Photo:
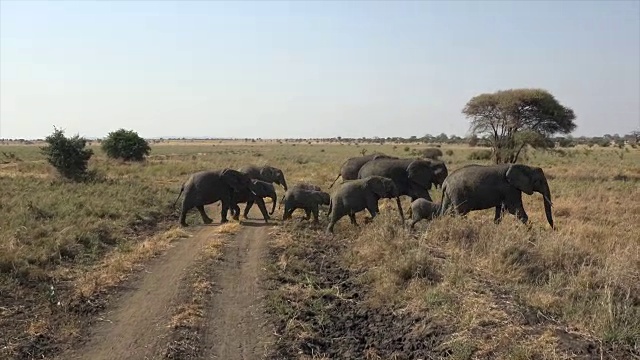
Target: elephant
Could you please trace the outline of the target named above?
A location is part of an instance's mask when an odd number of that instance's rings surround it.
[[[248,176],[236,170],[228,168],[217,170],[200,171],[193,174],[182,184],[180,191],[174,203],[176,204],[183,192],[184,194],[180,217],[180,224],[185,227],[189,225],[185,221],[187,212],[194,207],[198,209],[204,223],[209,224],[213,222],[207,215],[204,209],[204,205],[212,204],[220,200],[222,204],[221,209],[221,223],[228,223],[227,213],[232,203],[232,199],[234,191],[241,192],[247,191],[256,195],[251,189],[251,181]],[[262,201],[261,211],[267,222],[267,216],[266,209]]]
[[[284,203],[284,208],[283,221],[291,218],[293,212],[297,209],[304,209],[306,214],[304,219],[308,220],[312,212],[314,218],[313,222],[318,224],[319,205],[329,205],[330,201],[330,195],[327,193],[322,191],[312,190],[296,187],[295,187],[288,190],[285,195],[283,203]]]
[[[340,185],[331,196],[328,215],[331,219],[326,231],[332,234],[335,223],[347,214],[349,216],[352,224],[357,226],[355,213],[368,209],[372,220],[379,213],[378,200],[382,198],[396,198],[398,210],[404,223],[404,218],[401,207],[398,190],[392,180],[381,176],[371,176],[366,178],[346,181]]]
[[[444,162],[439,160],[423,159],[402,158],[400,159],[378,159],[372,160],[363,165],[358,174],[358,178],[365,178],[373,175],[377,175],[389,178],[393,180],[398,190],[400,195],[410,196],[412,201],[418,198],[423,198],[432,201],[428,191],[434,183],[437,186],[442,184],[448,175],[448,170]]]
[[[413,229],[416,223],[424,219],[431,220],[435,218],[440,215],[440,211],[441,203],[437,203],[427,200],[423,198],[418,198],[411,202],[410,209],[410,218],[411,216],[410,228]]]
[[[260,198],[271,198],[273,204],[272,209],[269,213],[270,216],[274,213],[277,201],[277,197],[274,185],[271,183],[255,179],[251,179],[250,189]],[[246,203],[243,215],[244,218],[247,219],[248,214],[255,201],[255,196],[250,192],[245,191],[244,193],[234,191],[232,201],[231,209],[233,217],[237,220],[239,217],[240,209],[237,204],[240,203]]]
[[[495,207],[495,222],[500,223],[504,209],[526,224],[529,219],[523,207],[522,198],[522,192],[532,196],[534,191],[542,194],[546,218],[553,230],[554,226],[551,208],[552,206],[550,190],[545,174],[541,168],[520,164],[510,164],[484,165],[474,164],[462,167],[452,172],[444,182],[442,188],[442,202],[440,216],[444,214],[451,209],[455,213],[465,215],[471,211]]]
[[[297,183],[291,188],[290,189],[296,188],[300,189],[313,190],[318,191],[322,191],[321,187],[318,186],[313,184],[307,183]],[[284,202],[285,197],[286,193],[284,193],[280,201],[280,206],[279,204],[278,209]]]
[[[248,166],[241,167],[238,171],[247,175],[251,178],[261,180],[266,182],[273,183],[281,185],[286,192],[288,188],[284,174],[282,170],[278,168],[266,165],[262,166],[250,165],[246,165]]]
[[[342,165],[339,173],[333,182],[329,187],[330,190],[336,182],[341,175],[344,181],[349,180],[353,180],[358,179],[358,173],[361,167],[368,162],[372,160],[379,159],[399,159],[396,157],[392,156],[381,153],[375,153],[371,154],[357,157],[352,157],[346,160]]]

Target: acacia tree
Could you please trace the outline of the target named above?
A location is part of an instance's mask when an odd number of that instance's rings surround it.
[[[573,110],[560,104],[553,95],[543,89],[526,89],[516,89],[502,90],[492,93],[484,93],[476,96],[469,100],[461,112],[467,117],[471,119],[471,133],[475,135],[487,135],[493,150],[494,159],[496,163],[514,163],[518,160],[521,150],[528,144],[535,147],[549,143],[545,140],[557,133],[568,134],[576,128],[574,121],[575,117]]]

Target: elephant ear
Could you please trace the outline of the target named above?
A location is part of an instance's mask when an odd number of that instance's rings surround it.
[[[272,180],[275,178],[275,174],[272,168],[270,167],[265,166],[260,169],[260,174],[263,178],[267,179]]]
[[[528,176],[527,171],[522,165],[510,165],[505,175],[508,183],[509,183],[519,190],[529,195],[533,195],[533,186],[532,179]]]
[[[410,163],[407,167],[407,175],[410,180],[427,188],[429,190],[432,186],[433,173],[429,165],[426,161],[420,159],[416,159]]]
[[[367,182],[367,186],[370,190],[381,198],[383,198],[387,196],[387,190],[384,183],[381,178],[377,177],[371,177]]]

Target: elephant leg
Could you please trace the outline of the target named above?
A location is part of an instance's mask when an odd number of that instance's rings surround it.
[[[254,203],[254,201],[252,200],[248,200],[246,204],[243,215],[244,219],[248,219],[248,215],[250,210]]]
[[[510,214],[514,215],[525,224],[528,222],[528,216],[521,202],[520,204],[508,204],[506,208],[507,208],[507,210]]]
[[[501,221],[502,219],[503,205],[501,202],[501,204],[495,207],[495,211],[494,222],[495,224],[499,224]]]
[[[258,197],[256,197],[254,201],[256,202],[263,216],[265,223],[268,223],[269,217],[268,212],[266,208],[265,204],[262,198]]]
[[[367,198],[367,205],[366,207],[368,211],[371,216],[371,218],[365,218],[365,223],[367,223],[371,221],[379,212],[378,202],[376,198],[372,196]]]
[[[230,209],[230,206],[229,201],[225,200],[223,200],[221,206],[221,218],[220,223],[226,223],[230,220],[227,219],[227,215]]]
[[[308,208],[303,209],[305,210],[305,217],[304,215],[303,220],[309,220],[311,217],[311,210]]]
[[[184,227],[187,227],[188,225],[186,222],[186,218],[187,212],[191,209],[184,205],[183,205],[181,210],[180,219],[180,225]]]
[[[206,213],[203,205],[198,205],[196,207],[200,214],[204,223],[207,224],[211,224],[213,221]]]
[[[312,208],[313,217],[314,217],[313,223],[317,224],[318,222],[319,224],[319,209],[317,205]]]
[[[356,219],[356,217],[354,213],[352,212],[350,213],[349,214],[350,220],[352,225],[358,226]]]

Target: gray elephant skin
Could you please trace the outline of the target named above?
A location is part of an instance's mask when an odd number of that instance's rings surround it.
[[[187,212],[195,207],[199,211],[204,223],[209,224],[214,221],[207,216],[203,206],[221,201],[221,223],[228,222],[227,213],[232,203],[232,198],[234,191],[243,192],[247,191],[251,192],[250,188],[251,182],[250,177],[233,169],[226,168],[218,170],[202,171],[192,174],[182,186],[174,204],[175,205],[184,191],[184,195],[180,217],[180,224],[183,226],[188,226],[185,220]]]
[[[266,182],[273,183],[280,185],[284,188],[285,192],[288,189],[285,177],[283,171],[280,169],[272,166],[266,165],[262,166],[250,165],[242,167],[238,170],[247,175],[251,178],[261,180]]]
[[[409,214],[411,218],[410,224],[410,228],[413,229],[416,223],[424,219],[429,221],[435,218],[440,215],[441,203],[437,203],[427,200],[423,198],[418,198],[411,202]]]
[[[238,220],[240,211],[238,203],[246,203],[246,205],[242,216],[247,219],[250,209],[256,201],[255,196],[259,197],[260,199],[269,198],[272,200],[272,208],[268,215],[272,215],[275,210],[277,199],[276,191],[274,185],[271,183],[252,178],[250,188],[255,195],[248,191],[240,192],[234,191],[232,199],[231,211],[234,219]],[[260,204],[258,204],[259,208]]]
[[[322,191],[321,187],[314,184],[302,182],[301,183],[297,183],[292,187],[288,189],[290,190],[295,188],[299,189],[302,189],[318,191]],[[282,197],[280,201],[280,205],[278,207],[279,209],[284,202],[284,201],[286,194],[285,192]]]
[[[412,201],[418,198],[423,198],[432,201],[428,191],[433,185],[440,186],[448,175],[448,170],[444,162],[439,160],[402,158],[404,159],[378,159],[372,160],[363,165],[358,174],[360,179],[375,175],[385,177],[393,180],[400,195],[410,196]]]
[[[372,160],[379,159],[399,159],[396,157],[392,156],[381,153],[372,153],[374,154],[364,155],[365,156],[352,157],[346,160],[342,165],[339,173],[335,179],[329,187],[330,190],[338,179],[342,176],[343,181],[352,180],[358,179],[358,173],[361,167],[368,162]]]
[[[517,216],[523,223],[527,223],[528,217],[522,204],[522,192],[532,196],[534,191],[542,194],[546,218],[553,230],[554,226],[551,208],[552,207],[550,189],[545,174],[541,168],[519,164],[500,164],[496,165],[467,165],[452,172],[445,181],[442,188],[442,205],[440,214],[443,215],[449,211],[460,214],[465,215],[471,211],[495,208],[495,223],[500,222],[503,210]]]
[[[332,233],[336,222],[346,215],[349,216],[352,224],[357,226],[355,214],[366,209],[369,211],[372,220],[379,213],[378,200],[382,198],[396,198],[398,210],[404,223],[404,218],[401,207],[398,190],[392,180],[381,176],[371,176],[363,179],[351,180],[341,183],[339,188],[335,190],[331,197],[328,216],[330,216],[330,221],[326,231]]]
[[[305,220],[309,219],[312,213],[314,218],[313,222],[318,224],[319,205],[329,205],[330,201],[330,195],[326,192],[301,188],[299,187],[294,187],[287,191],[283,200],[284,208],[283,220],[291,219],[293,212],[297,209],[305,209]]]

